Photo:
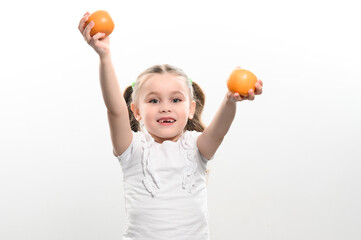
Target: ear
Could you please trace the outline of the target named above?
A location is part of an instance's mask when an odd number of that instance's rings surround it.
[[[131,109],[135,118],[138,122],[141,120],[140,111],[139,113],[139,108],[132,102],[130,106]]]
[[[193,99],[190,105],[190,109],[188,118],[190,119],[194,119],[193,118],[195,111],[196,103]]]

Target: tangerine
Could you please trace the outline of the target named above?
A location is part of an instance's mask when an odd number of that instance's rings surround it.
[[[85,26],[91,22],[89,21],[94,21],[94,26],[91,30],[89,35],[93,37],[96,33],[100,32],[105,33],[105,36],[102,38],[105,38],[112,33],[112,32],[114,28],[114,23],[108,12],[103,10],[99,10],[91,14],[85,24]]]
[[[257,77],[251,72],[247,70],[238,68],[232,72],[227,81],[227,87],[231,92],[238,93],[243,96],[248,96],[248,91],[252,88],[255,92],[255,85],[257,81]]]

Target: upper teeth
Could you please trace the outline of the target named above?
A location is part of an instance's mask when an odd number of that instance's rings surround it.
[[[172,123],[176,120],[160,120],[161,123],[167,122]]]

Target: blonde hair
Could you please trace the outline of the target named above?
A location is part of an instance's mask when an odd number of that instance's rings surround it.
[[[192,119],[188,119],[188,121],[185,127],[185,130],[203,132],[205,127],[201,119],[201,115],[203,110],[205,101],[205,97],[204,93],[200,87],[195,82],[191,82],[187,75],[184,73],[182,69],[176,67],[168,64],[164,64],[162,65],[155,65],[147,69],[137,77],[137,79],[133,85],[126,88],[123,94],[128,107],[128,111],[131,129],[136,132],[141,130],[139,123],[135,118],[131,110],[130,106],[132,102],[136,102],[138,95],[139,90],[147,76],[154,74],[159,74],[170,73],[175,75],[184,77],[186,86],[190,89],[190,98],[196,102],[195,112]]]

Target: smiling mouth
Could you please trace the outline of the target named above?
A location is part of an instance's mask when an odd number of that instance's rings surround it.
[[[159,123],[173,123],[177,120],[158,120]]]

